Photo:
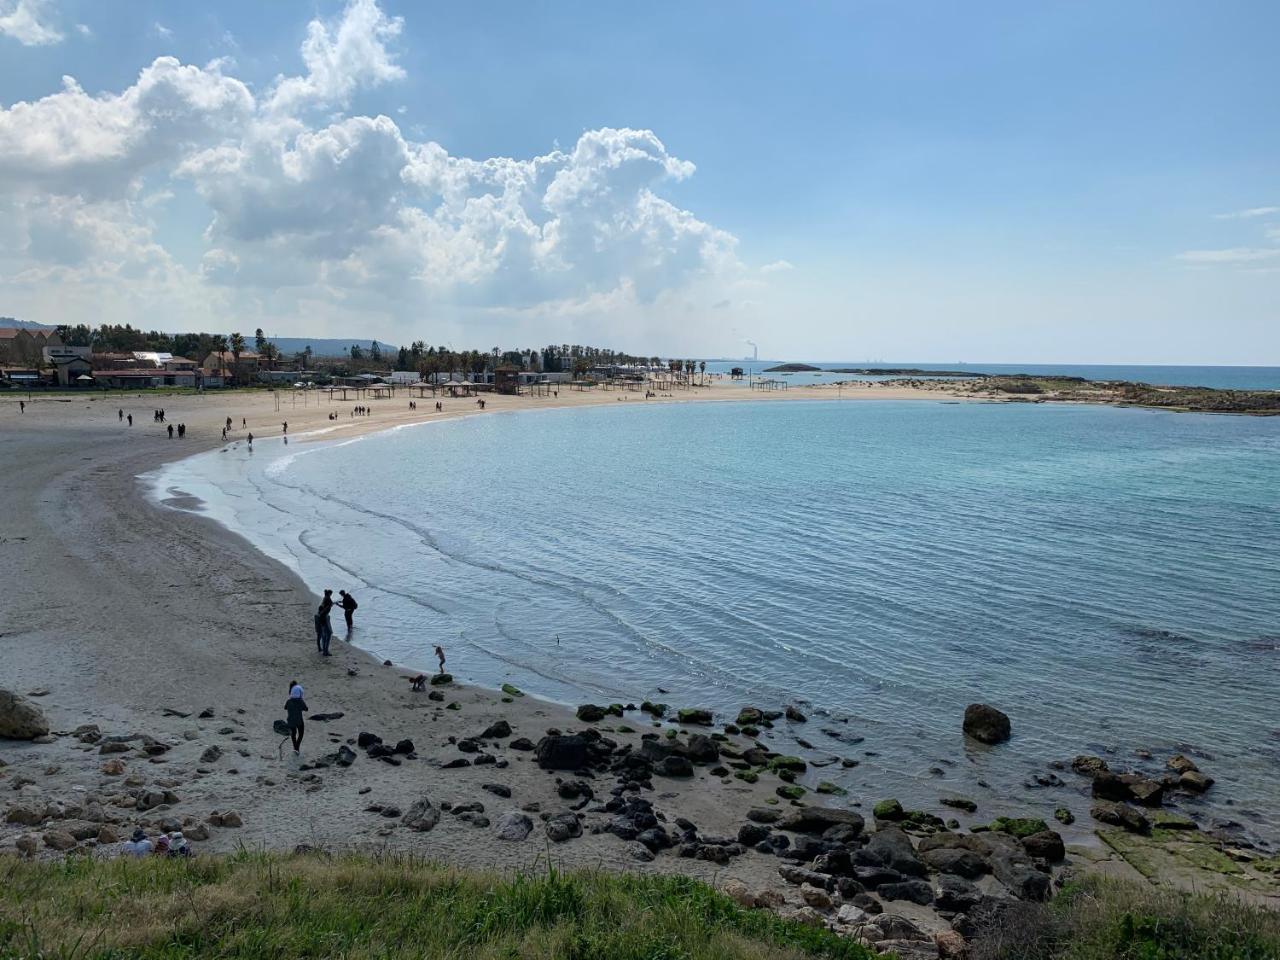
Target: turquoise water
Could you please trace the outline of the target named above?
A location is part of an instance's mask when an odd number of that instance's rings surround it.
[[[992,364],[975,362],[970,364],[913,362],[888,363],[864,361],[860,362],[799,361],[828,370],[835,368],[870,369],[880,367],[958,372],[969,371],[1000,375],[1023,373],[1038,376],[1069,376],[1097,380],[1125,380],[1159,385],[1211,387],[1221,389],[1254,390],[1280,390],[1280,367],[1250,366],[1187,366],[1131,364]],[[820,372],[787,374],[787,380],[796,385],[831,383],[851,379],[876,381],[890,378],[871,375],[866,376]],[[728,373],[735,365],[764,376],[777,377],[781,374],[764,374],[765,369],[786,361],[708,361],[707,373]]]
[[[158,481],[161,491],[195,494],[210,513],[293,567],[313,586],[353,589],[360,601],[358,642],[399,664],[432,667],[431,645],[442,642],[455,675],[493,686],[506,682],[566,702],[656,699],[734,713],[741,704],[803,703],[811,722],[775,731],[778,744],[796,735],[811,743],[808,756],[858,758],[860,767],[819,771],[866,802],[893,795],[935,808],[938,796],[961,793],[980,802],[979,821],[1009,809],[1047,814],[1064,803],[1087,815],[1083,784],[1068,771],[1063,788],[1025,786],[1050,761],[1107,751],[1115,766],[1155,769],[1172,750],[1192,751],[1219,783],[1198,813],[1280,836],[1280,713],[1280,418],[1219,417],[1124,409],[858,400],[853,402],[703,403],[503,414],[404,428],[343,443],[240,446],[173,465]],[[976,749],[959,734],[965,704],[990,701],[1012,716],[1016,739],[997,750]],[[310,612],[297,623],[301,655],[309,643]]]

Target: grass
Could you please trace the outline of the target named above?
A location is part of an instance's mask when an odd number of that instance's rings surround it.
[[[549,871],[540,874],[507,876],[449,868],[406,857],[366,858],[245,853],[187,861],[70,859],[46,864],[0,859],[0,957],[72,960],[168,960],[227,957],[284,959],[340,956],[351,960],[408,957],[490,960],[525,957],[534,960],[793,960],[806,957],[866,960],[873,955],[855,943],[761,910],[746,910],[705,884],[683,877]]]
[[[1092,875],[1068,887],[1050,904],[1020,904],[1003,914],[996,925],[982,934],[971,946],[971,960],[1274,960],[1280,956],[1280,912],[1224,894],[1189,894]]]

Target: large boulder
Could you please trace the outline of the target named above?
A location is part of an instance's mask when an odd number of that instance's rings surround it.
[[[1056,831],[1046,830],[1021,839],[1024,849],[1030,856],[1041,858],[1051,863],[1058,863],[1065,859],[1065,847],[1063,839]]]
[[[684,753],[690,761],[697,763],[712,763],[718,761],[720,757],[720,753],[717,743],[710,737],[704,734],[692,734],[688,739],[684,749]]]
[[[541,768],[547,770],[577,770],[587,766],[587,739],[579,735],[549,735],[543,737],[536,746],[536,759]]]
[[[0,689],[0,738],[20,740],[32,740],[49,734],[49,725],[42,711],[34,704],[17,694],[5,689]]]
[[[1136,809],[1123,802],[1118,802],[1106,800],[1098,800],[1091,808],[1091,815],[1096,819],[1107,824],[1120,827],[1130,832],[1144,834],[1150,831],[1150,823],[1146,817]]]
[[[582,835],[581,823],[575,813],[563,813],[551,817],[546,821],[545,830],[547,837],[553,842],[563,842]]]
[[[1001,711],[987,704],[970,704],[965,711],[963,723],[963,731],[971,737],[986,744],[996,744],[1009,740],[1011,735],[1011,725],[1009,717]]]
[[[510,811],[499,818],[496,824],[496,834],[499,839],[509,841],[521,841],[527,838],[533,829],[533,823],[530,817],[518,811]]]
[[[945,875],[951,875],[972,880],[990,872],[990,866],[979,854],[969,850],[957,848],[937,848],[921,851],[920,857],[930,869]]]
[[[895,827],[884,827],[872,834],[867,844],[859,852],[877,862],[881,865],[908,877],[924,877],[927,873],[927,867],[917,856],[910,838],[901,830]]]
[[[865,825],[862,815],[853,811],[830,808],[814,807],[801,807],[780,817],[775,824],[778,829],[797,833],[820,834],[834,826],[845,826],[851,829],[855,835],[861,833]],[[748,818],[753,819],[749,811]]]
[[[438,823],[441,817],[440,810],[428,798],[424,797],[414,803],[404,815],[402,819],[404,826],[419,832],[426,832],[432,830]]]

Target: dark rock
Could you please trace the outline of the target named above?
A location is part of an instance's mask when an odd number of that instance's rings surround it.
[[[1099,757],[1090,755],[1081,755],[1074,758],[1071,764],[1072,771],[1085,776],[1094,777],[1101,773],[1110,771],[1105,760]]]
[[[787,882],[799,886],[806,883],[824,890],[832,890],[836,886],[833,878],[809,869],[791,865],[783,865],[778,868],[779,875]]]
[[[509,723],[504,719],[500,719],[486,728],[480,736],[480,739],[502,739],[511,736],[512,729]]]
[[[906,900],[926,907],[934,902],[934,894],[933,887],[927,882],[923,880],[908,880],[902,882],[881,884],[877,889],[879,896],[886,900]]]
[[[751,808],[747,811],[746,818],[751,821],[756,823],[771,824],[776,823],[782,816],[782,811],[771,807],[761,807],[759,808]]]
[[[464,757],[456,757],[440,764],[440,769],[454,769],[468,767],[472,765],[470,760]]]
[[[1215,782],[1213,778],[1197,770],[1187,770],[1180,774],[1178,780],[1178,787],[1193,793],[1202,793],[1209,789]]]
[[[431,677],[430,682],[432,686],[437,686],[452,684],[453,679],[452,675],[447,673],[437,673]]]
[[[578,707],[576,713],[576,718],[584,722],[594,723],[604,719],[607,714],[606,708],[593,704],[583,704]]]
[[[521,841],[527,838],[533,827],[533,822],[531,818],[522,813],[515,811],[511,811],[499,818],[496,827],[496,835],[498,839],[509,841]]]
[[[689,737],[685,746],[684,753],[689,760],[696,763],[709,763],[717,761],[721,755],[717,743],[709,737],[703,734],[694,734]]]
[[[858,865],[853,868],[853,878],[869,889],[874,889],[884,883],[893,883],[900,882],[904,879],[903,875],[895,870],[879,865]]]
[[[1120,776],[1120,780],[1124,783],[1128,790],[1132,801],[1144,806],[1157,807],[1162,805],[1163,799],[1164,785],[1158,781],[1152,780],[1137,774],[1125,774]]]
[[[942,874],[950,874],[969,879],[975,879],[990,871],[990,866],[981,856],[969,850],[940,848],[921,852],[919,856],[930,869]]]
[[[865,912],[870,915],[878,915],[883,913],[883,907],[877,898],[867,893],[863,892],[853,895],[848,901]]]
[[[735,721],[738,726],[757,726],[763,722],[763,714],[759,709],[751,706],[744,706],[740,711]]]
[[[888,827],[876,831],[870,838],[866,845],[860,852],[875,859],[882,865],[907,876],[922,877],[926,875],[927,870],[923,862],[917,857],[910,838],[898,828]]]
[[[587,751],[588,743],[585,737],[578,735],[549,735],[542,738],[537,744],[536,751],[537,762],[542,769],[553,770],[576,770],[587,766]]]
[[[900,802],[895,799],[886,799],[876,803],[873,809],[873,814],[877,821],[893,822],[902,820],[905,816],[905,812]]]
[[[713,725],[713,716],[711,711],[703,708],[684,708],[677,711],[677,719],[680,724],[693,724],[707,726]]]
[[[667,849],[673,845],[673,841],[665,829],[659,826],[655,826],[642,831],[637,835],[636,840],[650,850],[656,853],[661,850]]]
[[[20,695],[9,690],[0,689],[0,739],[24,740],[29,741],[48,736],[50,728],[47,720],[39,707]]]
[[[694,776],[694,769],[688,758],[678,755],[669,755],[654,766],[654,773],[661,776],[682,778]]]
[[[521,751],[533,751],[535,747],[534,743],[527,738],[521,737],[510,741],[508,745],[510,749]]]
[[[1054,831],[1048,830],[1023,838],[1022,844],[1029,856],[1043,859],[1051,863],[1057,863],[1065,859],[1065,847],[1062,837]]]
[[[946,806],[972,813],[977,811],[977,803],[970,799],[957,797],[945,797],[940,799],[940,803]]]
[[[368,732],[359,732],[357,739],[357,745],[362,749],[367,749],[373,745],[382,743],[382,739],[376,735]]]
[[[1150,823],[1144,815],[1126,803],[1106,800],[1100,800],[1091,806],[1091,816],[1100,821],[1114,826],[1118,826],[1130,832],[1145,834],[1150,831]]]
[[[496,764],[496,759],[493,755],[485,753],[480,753],[474,757],[473,763],[475,766],[490,765]]]
[[[502,798],[510,798],[512,794],[511,788],[503,784],[495,783],[487,783],[482,785],[481,789]]]
[[[440,811],[428,798],[424,797],[414,803],[405,814],[402,820],[403,825],[417,832],[428,832],[438,824],[440,817]]]
[[[981,902],[984,896],[977,886],[968,880],[954,874],[942,874],[937,877],[935,893],[935,905],[937,909],[945,911],[962,912],[969,910]]]
[[[984,704],[970,704],[964,712],[963,729],[966,734],[981,742],[988,744],[996,744],[1009,740],[1011,735],[1011,724],[1008,716],[994,707]]]
[[[394,753],[403,755],[412,754],[414,751],[414,744],[412,740],[408,739],[402,739],[395,744]]]
[[[738,841],[747,845],[752,846],[765,840],[769,837],[771,832],[768,827],[754,823],[748,823],[740,826],[737,836]]]
[[[860,834],[866,825],[864,819],[859,813],[852,811],[818,807],[802,807],[781,816],[775,823],[778,829],[799,833],[821,834],[833,826],[845,826]],[[750,811],[747,818],[755,820]]]
[[[581,836],[583,830],[576,814],[570,813],[563,813],[552,816],[546,821],[545,828],[546,836],[553,842],[562,842]]]
[[[787,705],[784,711],[784,715],[787,720],[793,722],[802,723],[807,722],[807,717],[793,705]]]

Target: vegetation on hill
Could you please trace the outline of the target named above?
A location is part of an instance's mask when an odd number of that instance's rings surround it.
[[[781,919],[766,911],[744,909],[704,884],[683,877],[547,872],[532,876],[466,872],[401,857],[389,859],[243,854],[234,857],[139,861],[74,859],[51,863],[0,860],[0,957],[141,958],[262,957],[272,960],[340,956],[347,958],[541,958],[551,960],[797,960],[808,957],[869,960],[871,952],[830,932]]]

